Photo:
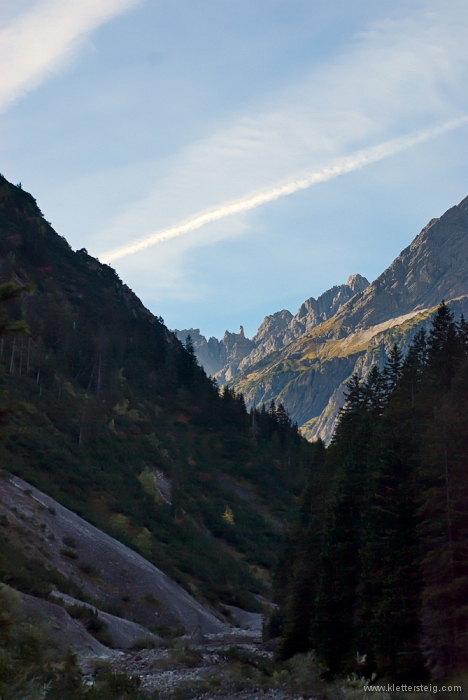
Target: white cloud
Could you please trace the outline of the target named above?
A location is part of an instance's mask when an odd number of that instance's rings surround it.
[[[349,171],[357,153],[375,154],[371,145],[377,143],[409,143],[399,136],[414,130],[426,131],[428,124],[445,123],[468,111],[464,72],[468,56],[466,33],[468,6],[459,0],[448,0],[442,7],[440,2],[427,2],[424,8],[405,17],[375,24],[360,34],[332,61],[311,68],[307,79],[271,95],[263,95],[246,116],[238,118],[164,161],[153,161],[154,173],[149,195],[128,207],[96,236],[92,249],[121,249],[119,253],[106,257],[115,260],[125,251],[142,250],[152,240],[167,240],[185,231],[192,231],[204,222],[219,220],[226,215],[225,202],[234,207],[229,213],[246,211],[261,201],[266,202],[276,198],[277,183],[286,183],[287,192],[301,188],[291,184],[306,172],[321,180],[330,178],[329,164]],[[159,256],[146,255],[145,263],[152,274],[159,267]],[[180,254],[199,243],[194,235],[186,237],[185,247],[177,245]],[[222,234],[224,223],[209,228],[216,241]],[[206,244],[206,236],[201,234],[198,240]]]
[[[16,100],[41,83],[53,73],[60,69],[88,33],[115,16],[139,4],[142,0],[44,0],[13,19],[8,25],[0,30],[0,111],[4,111]]]
[[[210,211],[198,214],[187,221],[152,234],[130,244],[107,252],[100,256],[104,262],[111,262],[146,249],[160,243],[199,229],[203,226],[221,219],[245,212],[307,188],[311,186],[360,169],[368,165],[389,157],[439,135],[468,123],[468,115],[447,122],[441,125],[383,143],[357,152],[351,155],[340,159],[336,162],[322,169],[302,176],[292,181],[272,188],[266,191],[250,195],[236,202],[226,203]]]

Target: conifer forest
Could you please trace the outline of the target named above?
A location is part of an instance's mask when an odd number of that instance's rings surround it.
[[[456,324],[449,308],[442,302],[434,317],[430,333],[417,332],[405,358],[395,345],[382,372],[373,367],[363,383],[355,375],[348,384],[347,399],[330,446],[318,444],[301,498],[300,512],[276,571],[276,594],[282,610],[275,623],[282,625],[280,654],[284,659],[313,648],[334,673],[351,669],[358,653],[368,672],[406,680],[423,676],[424,670],[441,679],[466,667],[468,636],[466,605],[468,593],[468,484],[466,467],[468,451],[468,325],[463,318]]]
[[[144,306],[113,270],[82,250],[74,252],[43,217],[32,195],[0,178],[0,698],[65,700],[231,698],[269,697],[284,700],[299,698],[391,698],[392,693],[365,692],[364,683],[443,683],[464,677],[468,656],[468,322],[442,301],[425,329],[416,329],[407,347],[393,345],[383,366],[351,377],[331,443],[307,441],[279,400],[247,408],[242,394],[209,378],[198,361],[190,335],[183,344]],[[52,524],[62,506],[82,523],[94,525],[106,541],[161,580],[199,614],[199,622],[191,624],[170,597],[163,603],[154,592],[139,596],[104,577],[107,562],[81,560],[80,527],[60,539],[53,556],[47,546],[59,538]],[[43,611],[58,607],[72,627],[101,649],[91,662],[77,642],[54,642],[52,617],[36,624],[25,612],[33,599]],[[50,520],[36,527],[36,540],[26,526],[33,516],[7,500],[15,488]],[[112,629],[120,620],[148,634],[122,647],[112,637]],[[200,666],[201,672],[175,688],[157,685],[168,667],[182,674]],[[142,653],[153,671],[140,675],[121,664],[141,662]],[[57,504],[43,506],[41,493]],[[246,617],[258,627],[243,626]]]

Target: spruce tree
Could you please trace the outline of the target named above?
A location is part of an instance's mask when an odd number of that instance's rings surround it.
[[[352,670],[355,654],[366,655],[368,668],[395,680],[420,682],[427,670],[435,680],[446,679],[465,667],[468,650],[468,494],[468,420],[466,410],[468,391],[468,325],[462,318],[457,325],[449,308],[442,302],[436,313],[428,336],[422,329],[416,334],[404,360],[395,346],[382,373],[373,367],[363,383],[355,374],[348,384],[347,399],[332,440],[323,457],[323,480],[312,490],[310,477],[301,502],[301,510],[281,574],[285,622],[281,650],[284,657],[312,647],[335,673]],[[321,526],[314,525],[318,513]]]
[[[387,393],[390,394],[396,387],[401,376],[402,372],[403,359],[401,350],[399,349],[398,345],[394,344],[390,351],[386,365],[383,371],[383,377],[386,385]]]
[[[364,507],[359,558],[361,568],[356,609],[356,630],[358,651],[373,661],[378,672],[388,674],[395,680],[421,679],[422,661],[419,649],[419,623],[421,574],[418,564],[418,542],[416,530],[416,514],[414,472],[416,464],[414,446],[411,434],[411,414],[404,396],[395,392],[387,407],[383,418],[375,429],[373,439],[369,446],[368,457],[372,483]]]
[[[278,568],[277,579],[288,571],[285,595],[287,601],[285,612],[284,633],[279,655],[283,659],[287,659],[297,653],[305,653],[311,648],[311,635],[316,612],[316,599],[319,592],[319,584],[321,573],[320,555],[324,542],[324,528],[325,502],[323,496],[327,491],[328,485],[324,444],[320,439],[316,444],[313,459],[310,466],[306,485],[301,496],[300,509],[298,521],[287,542],[287,547]]]
[[[419,520],[424,588],[422,598],[422,646],[427,665],[435,678],[444,678],[464,667],[467,652],[468,632],[466,599],[468,595],[468,518],[466,507],[468,500],[468,478],[466,468],[468,453],[468,422],[466,416],[466,398],[468,394],[468,368],[466,359],[460,361],[457,372],[453,364],[450,390],[445,390],[439,385],[432,384],[432,391],[426,400],[430,399],[431,409],[431,419],[426,421],[421,458],[421,483]],[[446,378],[445,367],[441,361],[441,375]]]
[[[321,578],[312,633],[312,645],[334,673],[348,663],[355,652],[355,633],[354,620],[356,600],[356,591],[360,577],[359,553],[361,538],[363,506],[366,500],[369,486],[369,473],[367,463],[367,446],[372,436],[374,420],[373,413],[381,411],[381,379],[380,374],[376,368],[371,371],[370,382],[362,384],[355,374],[348,384],[348,392],[335,435],[328,450],[327,461],[333,475],[334,482],[331,487],[331,500],[326,521],[323,546],[321,556]]]
[[[435,382],[441,384],[444,388],[448,389],[460,357],[461,350],[459,337],[454,319],[453,314],[447,306],[442,300],[432,321],[432,325],[428,340],[428,357],[427,361],[429,373],[429,377]]]

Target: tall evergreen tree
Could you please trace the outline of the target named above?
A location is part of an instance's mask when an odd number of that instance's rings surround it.
[[[355,641],[354,621],[356,601],[356,592],[360,577],[359,551],[361,542],[363,508],[367,498],[369,486],[369,471],[367,467],[367,446],[373,434],[375,414],[379,414],[382,408],[382,389],[381,374],[373,367],[368,382],[361,383],[355,374],[349,382],[346,402],[341,414],[335,435],[327,452],[327,462],[334,476],[329,495],[329,505],[325,528],[324,543],[321,553],[321,578],[312,633],[312,645],[334,672],[353,657]]]
[[[428,364],[429,388],[423,395],[426,406],[426,413],[421,454],[419,529],[421,545],[424,585],[421,614],[423,625],[422,648],[433,677],[442,678],[465,663],[468,650],[467,600],[468,592],[468,516],[465,511],[468,500],[468,475],[465,467],[468,454],[466,407],[468,392],[468,362],[463,340],[451,317],[444,308],[436,315]]]
[[[448,389],[460,358],[460,354],[461,350],[459,337],[454,319],[453,314],[447,306],[444,301],[441,302],[433,319],[431,330],[428,339],[428,357],[427,361],[428,365],[429,375],[433,381],[440,383],[444,388]]]
[[[316,602],[321,574],[320,555],[324,542],[325,502],[317,497],[327,489],[327,474],[324,443],[319,440],[316,445],[314,456],[309,469],[306,485],[301,496],[299,518],[296,526],[289,537],[276,574],[277,583],[283,582],[282,600],[287,600],[285,615],[284,633],[280,653],[281,658],[286,659],[297,653],[304,653],[310,648],[312,630],[316,613]]]
[[[397,679],[421,680],[425,668],[437,679],[447,678],[465,665],[468,651],[468,516],[466,508],[468,501],[468,421],[466,411],[468,392],[468,326],[463,318],[456,325],[451,312],[443,302],[436,312],[429,335],[421,330],[416,334],[404,360],[395,346],[382,373],[373,367],[363,383],[355,374],[348,384],[348,395],[333,438],[324,455],[326,478],[319,487],[322,525],[319,541],[310,535],[311,511],[303,508],[311,497],[305,495],[292,543],[288,574],[283,568],[283,609],[286,615],[282,651],[284,656],[313,647],[334,672],[350,669],[354,654],[365,654],[378,673]]]
[[[418,564],[418,542],[416,530],[416,513],[414,475],[415,462],[412,441],[410,435],[411,415],[404,397],[394,394],[382,420],[376,428],[372,442],[369,446],[369,466],[372,482],[364,508],[359,558],[361,569],[356,610],[356,634],[360,653],[367,653],[375,663],[380,673],[386,673],[396,680],[421,679],[422,663],[419,647],[419,625],[421,574]]]
[[[389,394],[395,389],[402,374],[403,357],[398,345],[394,344],[390,351],[386,365],[383,372],[383,377],[386,384],[386,389]]]

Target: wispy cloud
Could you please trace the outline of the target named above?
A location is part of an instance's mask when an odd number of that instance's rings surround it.
[[[428,1],[426,9],[369,25],[331,59],[311,64],[299,80],[269,94],[261,94],[248,108],[217,125],[208,134],[170,155],[140,164],[145,170],[139,197],[116,206],[113,217],[87,243],[88,249],[101,252],[106,260],[117,260],[146,249],[162,240],[176,239],[171,247],[177,247],[181,261],[189,249],[233,236],[233,227],[217,222],[278,198],[382,159],[417,142],[427,140],[439,133],[439,128],[425,130],[427,124],[459,124],[453,118],[468,111],[464,73],[468,57],[468,46],[463,22],[468,21],[468,7],[464,1],[449,0],[442,10],[439,3]],[[126,274],[137,267],[146,268],[153,285],[166,273],[165,253],[160,247],[157,255],[126,257],[124,262]],[[124,169],[102,173],[102,186],[111,189],[121,181],[133,180],[135,176]],[[202,228],[197,236],[181,235]],[[411,136],[394,138],[405,133]]]
[[[0,30],[0,111],[4,111],[16,100],[38,85],[61,67],[88,33],[115,16],[139,4],[143,0],[45,0],[38,3]]]
[[[326,181],[362,168],[368,165],[382,160],[460,126],[468,122],[467,115],[437,126],[382,143],[376,146],[360,150],[349,156],[339,159],[330,165],[319,170],[302,176],[290,182],[244,198],[235,202],[226,203],[207,212],[198,214],[182,223],[149,235],[128,245],[106,252],[99,256],[106,263],[112,262],[148,248],[157,244],[196,230],[209,223],[231,216],[248,211],[265,204],[307,188],[315,184]]]

